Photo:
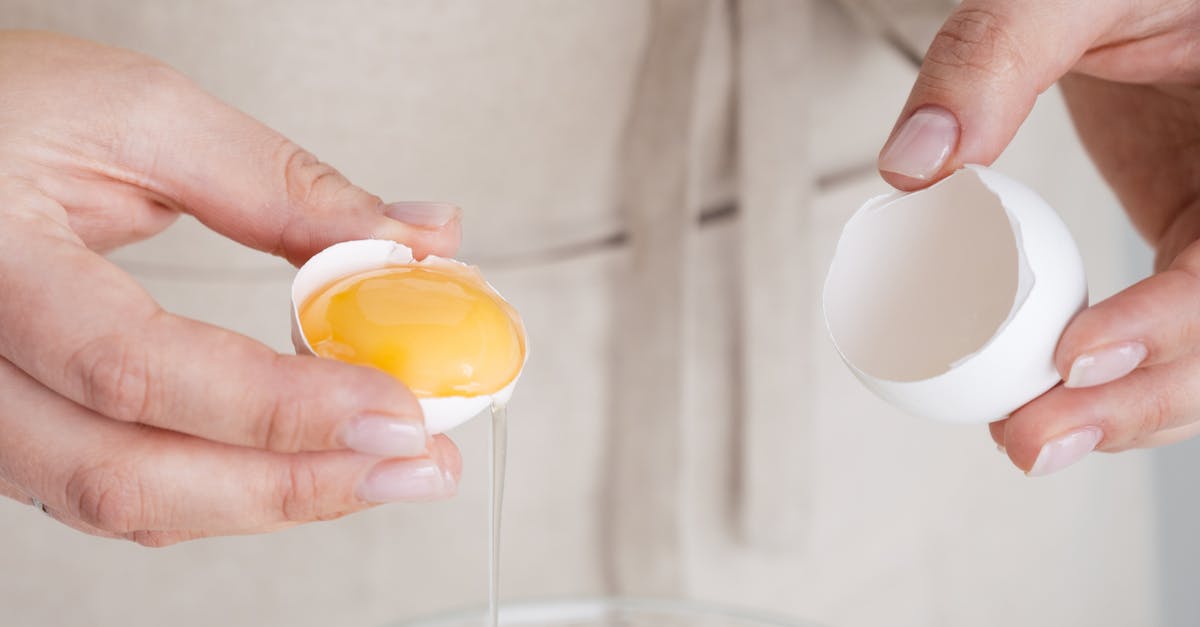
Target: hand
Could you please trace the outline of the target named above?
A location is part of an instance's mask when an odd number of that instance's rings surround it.
[[[880,172],[896,187],[908,190],[923,187],[967,163],[991,163],[1007,145],[1041,93],[1059,79],[1080,135],[1100,170],[1118,194],[1136,227],[1157,250],[1157,274],[1081,313],[1068,327],[1056,351],[1056,365],[1066,382],[990,427],[992,435],[1018,467],[1035,476],[1055,472],[1095,449],[1111,452],[1165,444],[1200,434],[1200,206],[1200,2],[1172,0],[966,0],[945,25],[933,43],[895,131],[879,157]]]
[[[446,437],[427,438],[419,405],[409,391],[383,372],[320,359],[280,354],[244,336],[164,312],[132,279],[96,252],[154,235],[184,211],[231,239],[299,263],[331,243],[356,238],[388,238],[411,244],[418,254],[452,254],[460,241],[458,209],[434,202],[385,205],[285,138],[206,94],[175,71],[141,55],[46,33],[0,32],[0,399],[0,493],[24,502],[41,501],[53,517],[84,532],[157,546],[208,535],[263,532],[308,521],[334,518],[385,501],[439,498],[453,494],[461,464],[455,446]]]

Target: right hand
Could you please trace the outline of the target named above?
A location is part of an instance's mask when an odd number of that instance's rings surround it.
[[[155,234],[183,211],[235,241],[301,263],[323,248],[339,241],[372,237],[404,241],[418,253],[452,256],[460,240],[459,211],[437,203],[384,203],[277,133],[213,98],[178,73],[145,56],[52,34],[0,31],[0,399],[0,493],[23,502],[41,501],[53,518],[85,532],[157,546],[203,536],[263,532],[309,521],[332,519],[386,501],[439,499],[454,494],[462,465],[457,450],[445,436],[427,437],[419,404],[405,387],[383,372],[322,359],[278,354],[248,337],[164,312],[135,281],[98,253]]]
[[[1131,220],[1157,252],[1157,274],[1083,311],[1068,325],[1056,350],[1055,364],[1065,382],[990,427],[992,435],[1017,467],[1033,475],[1049,474],[1074,463],[1093,450],[1111,452],[1162,445],[1200,435],[1200,235],[1200,3],[1195,0],[965,0],[935,38],[895,131],[881,154],[880,168],[888,182],[904,190],[923,188],[966,163],[990,164],[1011,140],[1040,93],[1059,80],[1084,146],[1121,200]]]

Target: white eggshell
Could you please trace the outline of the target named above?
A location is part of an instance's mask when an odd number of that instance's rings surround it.
[[[830,336],[846,364],[871,392],[913,415],[954,422],[985,423],[1003,418],[1061,381],[1052,360],[1059,338],[1072,317],[1087,305],[1087,288],[1082,259],[1068,230],[1055,211],[1031,189],[986,167],[970,165],[924,191],[885,195],[868,201],[845,225],[824,288],[824,313]]]
[[[313,294],[337,280],[352,275],[373,270],[397,266],[449,267],[479,276],[480,283],[498,297],[498,292],[482,278],[474,267],[454,260],[430,255],[420,261],[414,259],[411,249],[402,244],[387,240],[355,240],[335,244],[315,255],[300,268],[293,281],[291,293],[292,313],[292,339],[297,352],[301,354],[316,355],[301,331],[298,308]],[[503,406],[509,401],[516,383],[523,369],[523,364],[514,379],[498,392],[486,395],[420,398],[419,402],[424,413],[427,431],[432,434],[442,433],[462,424],[494,405]],[[528,351],[525,330],[519,317],[515,317],[527,361]]]

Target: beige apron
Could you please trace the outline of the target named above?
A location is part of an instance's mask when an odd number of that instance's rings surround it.
[[[882,189],[871,165],[915,74],[911,59],[930,36],[945,3],[805,0],[679,0],[443,2],[0,0],[0,26],[49,28],[144,51],[178,66],[206,88],[290,136],[386,199],[445,198],[467,209],[463,257],[477,263],[526,316],[533,354],[512,406],[502,594],[509,599],[622,593],[725,601],[845,626],[1068,624],[1153,624],[1156,608],[1153,515],[1146,458],[1138,453],[1101,457],[1050,480],[1028,481],[995,453],[983,430],[936,425],[901,416],[861,390],[825,341],[818,289],[840,225],[859,202]],[[486,423],[478,420],[455,433],[467,463],[461,496],[449,503],[384,507],[345,519],[258,537],[216,539],[158,551],[77,535],[12,502],[0,503],[0,601],[5,625],[371,625],[486,600]],[[171,310],[225,325],[288,351],[287,265],[223,241],[186,219],[162,236],[112,255]],[[1117,289],[1126,274],[1115,248],[1123,227],[1114,204],[1079,149],[1055,95],[1036,110],[1001,166],[1043,192],[1064,214],[1080,240],[1098,296]]]

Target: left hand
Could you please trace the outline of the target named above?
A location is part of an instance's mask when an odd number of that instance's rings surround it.
[[[1083,142],[1136,225],[1157,251],[1157,274],[1082,312],[1067,328],[1056,351],[1055,363],[1065,382],[991,427],[992,436],[1018,467],[1031,475],[1049,474],[1075,462],[1093,450],[1114,451],[1162,445],[1200,434],[1200,38],[1200,1],[1161,0],[1133,3],[1116,0],[966,0],[936,36],[896,130],[881,154],[879,167],[887,181],[905,191],[925,187],[967,163],[991,163],[1010,141],[1040,93],[1059,80]]]
[[[278,133],[211,96],[179,73],[146,56],[54,34],[0,30],[0,392],[0,496],[39,505],[59,522],[88,533],[156,546],[207,536],[265,532],[360,511],[379,503],[449,498],[457,489],[462,463],[454,443],[442,434],[429,439],[418,400],[400,381],[378,370],[325,359],[279,354],[251,338],[164,311],[134,279],[98,253],[160,232],[182,211],[237,242],[301,263],[323,248],[340,241],[370,237],[402,241],[424,254],[452,255],[460,240],[460,214],[454,206],[425,203],[384,203]]]

